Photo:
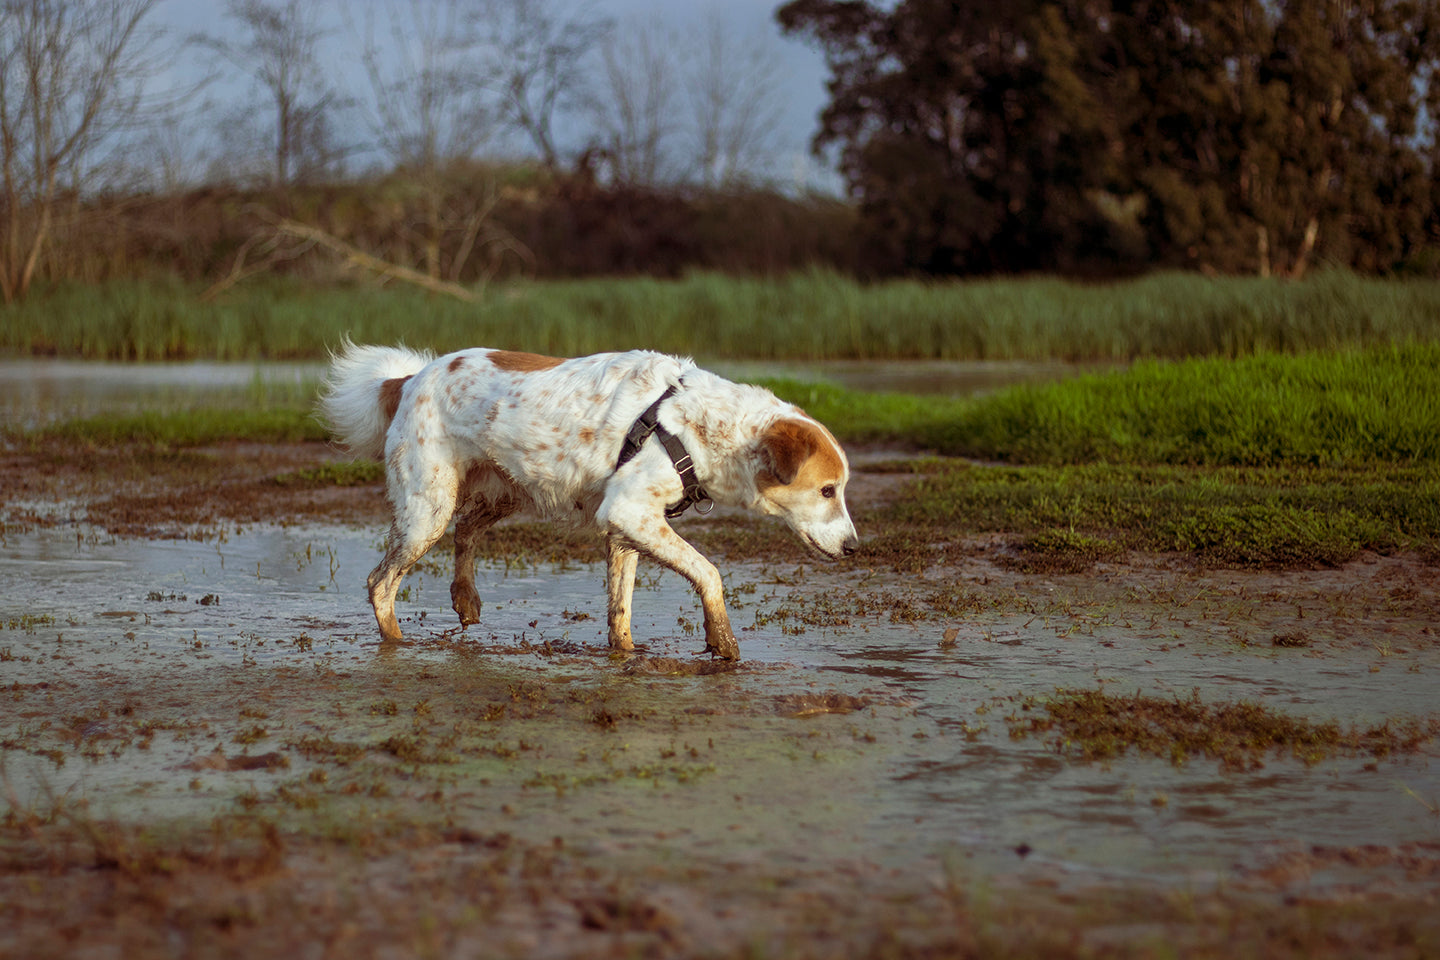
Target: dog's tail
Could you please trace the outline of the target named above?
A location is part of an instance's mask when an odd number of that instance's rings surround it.
[[[331,361],[322,389],[319,403],[322,416],[339,441],[355,456],[379,458],[384,454],[385,437],[398,405],[404,381],[418,372],[434,358],[431,354],[398,347],[356,345],[347,338],[341,341],[339,352],[331,354]]]

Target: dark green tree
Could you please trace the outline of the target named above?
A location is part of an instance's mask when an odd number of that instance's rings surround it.
[[[842,171],[861,210],[877,269],[940,272],[1120,268],[1152,263],[1299,275],[1320,256],[1366,269],[1387,269],[1425,243],[1434,203],[1433,126],[1422,122],[1440,99],[1431,78],[1440,62],[1440,7],[1431,0],[906,0],[891,9],[847,0],[793,0],[776,13],[785,30],[819,42],[831,67],[830,100],[814,142],[818,151],[838,147]]]

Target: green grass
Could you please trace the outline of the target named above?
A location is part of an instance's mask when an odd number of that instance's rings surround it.
[[[282,486],[314,487],[319,486],[356,486],[384,481],[384,463],[368,460],[327,462],[316,467],[285,473],[274,478],[276,483]]]
[[[1265,352],[1291,353],[1440,339],[1440,281],[1369,279],[1338,271],[1318,273],[1302,282],[1168,273],[1102,286],[1046,278],[935,281],[901,280],[865,285],[837,274],[815,271],[770,280],[697,273],[678,280],[635,278],[511,283],[493,286],[473,305],[400,286],[322,286],[274,277],[233,288],[211,303],[198,300],[199,288],[167,280],[123,281],[45,289],[0,310],[0,354],[69,356],[99,359],[319,359],[347,333],[357,342],[404,343],[443,351],[485,345],[564,355],[641,347],[702,357],[786,360],[926,358],[988,360],[1126,361],[1142,357],[1243,356]]]
[[[1219,465],[1267,465],[1440,464],[1440,344],[1410,344],[1295,356],[1268,354],[1237,359],[1206,358],[1172,362],[1142,361],[1124,371],[1092,375],[1044,385],[1025,385],[973,399],[924,398],[897,394],[857,394],[832,386],[777,381],[769,384],[779,395],[799,404],[847,441],[908,444],[945,454],[1012,463],[1047,464],[1114,463]]]
[[[306,405],[263,409],[206,407],[182,411],[151,410],[132,413],[106,414],[55,423],[27,431],[7,431],[11,436],[33,443],[56,441],[104,446],[139,444],[169,448],[190,447],[231,441],[278,442],[320,441],[328,438],[326,429]]]

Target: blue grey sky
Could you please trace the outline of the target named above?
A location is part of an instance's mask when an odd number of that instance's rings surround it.
[[[592,13],[613,19],[621,31],[629,24],[660,22],[680,34],[700,30],[706,18],[715,13],[739,36],[772,45],[779,65],[777,103],[781,117],[774,139],[774,168],[768,177],[778,183],[833,192],[840,188],[835,173],[810,155],[809,145],[825,100],[825,67],[820,53],[805,43],[783,37],[773,16],[778,0],[646,0],[580,0]],[[155,12],[157,24],[178,37],[201,33],[222,36],[235,27],[226,19],[224,0],[162,0]],[[313,0],[319,7],[321,20],[330,30],[323,56],[332,62],[337,76],[350,75],[350,82],[364,84],[358,69],[354,32],[345,28],[339,5],[347,0]],[[173,66],[176,76],[197,75],[207,68],[219,71],[219,78],[207,89],[207,99],[220,107],[238,107],[254,94],[253,85],[210,53]],[[573,6],[576,0],[548,0],[561,7]],[[359,3],[350,3],[350,12],[362,9]]]

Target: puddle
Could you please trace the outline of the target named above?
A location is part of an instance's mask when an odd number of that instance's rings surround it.
[[[185,409],[192,406],[244,400],[259,393],[291,399],[313,396],[325,369],[322,363],[115,363],[28,359],[24,360],[0,360],[0,422],[30,428],[56,420],[149,409]]]
[[[769,615],[791,597],[872,589],[875,574],[735,566],[722,570],[732,594],[738,633],[744,660],[734,669],[696,671],[700,609],[680,579],[644,570],[636,593],[635,636],[651,638],[635,658],[611,658],[606,649],[602,568],[481,567],[482,624],[460,633],[449,607],[447,557],[411,575],[400,605],[408,645],[378,645],[362,582],[378,555],[379,531],[325,527],[255,528],[221,542],[111,540],[85,529],[8,536],[0,547],[0,738],[7,777],[24,804],[66,795],[123,820],[204,819],[243,805],[336,824],[433,814],[457,828],[493,831],[603,856],[820,866],[848,859],[940,875],[957,858],[995,876],[1048,874],[1077,882],[1233,883],[1296,851],[1321,846],[1440,844],[1440,750],[1390,758],[1340,757],[1309,766],[1288,757],[1267,758],[1262,769],[1233,773],[1201,758],[1181,766],[1132,754],[1102,765],[1063,757],[1039,738],[1012,739],[1005,718],[1061,687],[1252,701],[1313,719],[1360,723],[1432,712],[1440,649],[1419,618],[1309,615],[1315,645],[1298,649],[1237,641],[1237,631],[1268,637],[1270,609],[1257,600],[1243,624],[1209,606],[1077,593],[1037,612],[994,609],[953,621],[903,625],[872,613],[840,626],[782,630]],[[1313,884],[1350,875],[1341,861],[1307,878]]]

